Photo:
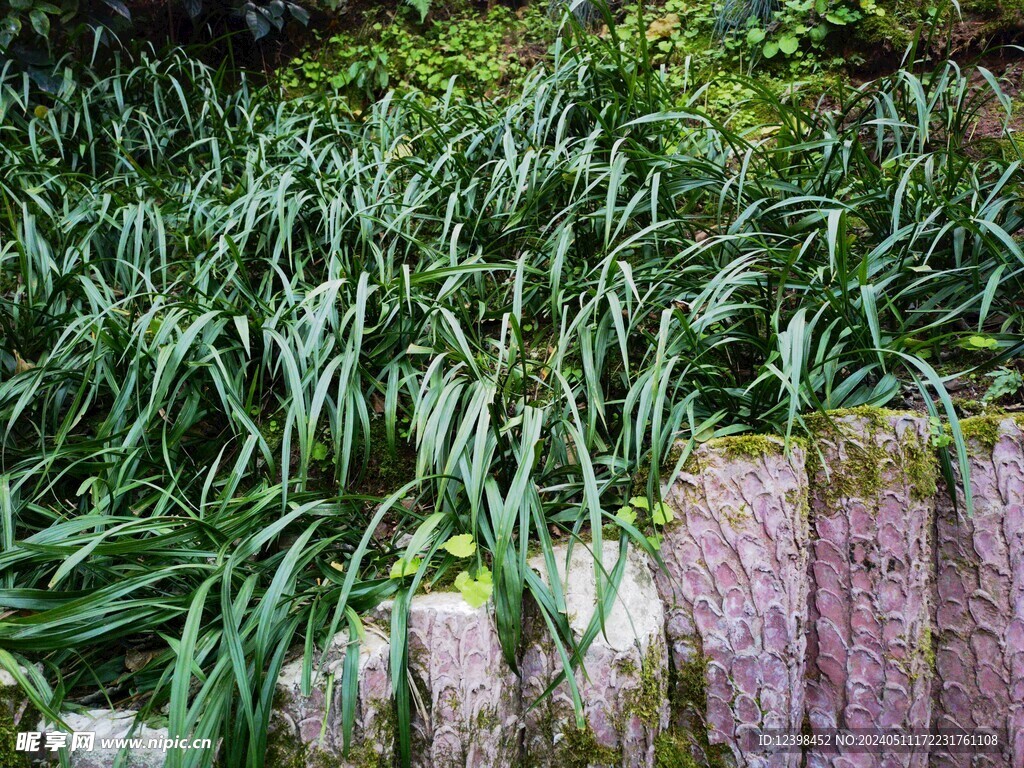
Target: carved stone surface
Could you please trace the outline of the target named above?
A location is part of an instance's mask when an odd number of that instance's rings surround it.
[[[787,458],[783,442],[761,438],[728,438],[700,446],[666,497],[676,516],[666,528],[661,551],[667,571],[653,570],[666,609],[668,638],[674,666],[681,681],[702,674],[706,701],[686,703],[699,710],[706,707],[705,724],[709,743],[727,745],[737,765],[764,768],[784,768],[800,765],[800,754],[773,754],[757,744],[761,728],[799,730],[803,716],[804,653],[807,612],[807,483],[803,450],[796,446]],[[678,702],[693,694],[683,690],[675,693]]]
[[[585,673],[578,668],[573,676],[580,689],[586,728],[577,729],[568,683],[561,682],[547,699],[526,712],[525,764],[531,766],[562,766],[570,756],[591,766],[653,766],[655,739],[668,726],[667,653],[664,637],[664,611],[648,568],[646,555],[631,547],[616,595],[604,618],[604,633],[598,632],[583,658]],[[563,587],[569,625],[578,640],[584,634],[597,609],[595,558],[587,544],[576,542],[569,553],[568,547],[556,547],[557,576]],[[525,650],[521,664],[523,705],[530,708],[563,669],[548,630],[534,609],[527,622]],[[619,542],[605,541],[600,561],[609,574],[619,559]],[[552,574],[546,574],[542,557],[530,562],[551,583]]]
[[[409,611],[409,668],[423,705],[423,712],[413,707],[413,765],[429,768],[477,768],[516,764],[519,752],[520,706],[518,679],[504,660],[496,629],[488,606],[473,608],[458,593],[437,592],[412,598]]]
[[[935,617],[935,727],[941,729],[999,729],[1002,752],[990,754],[936,752],[931,758],[934,768],[992,768],[1024,765],[1024,437],[1020,422],[1008,417],[983,417],[963,422],[965,433],[982,435],[968,440],[974,513],[970,519],[964,513],[962,481],[958,481],[959,512],[947,494],[938,496],[937,523],[937,567]]]
[[[811,728],[929,728],[932,680],[930,610],[932,554],[929,536],[935,492],[934,462],[928,443],[928,423],[923,418],[871,410],[815,419],[815,442],[810,446],[812,547],[807,709]],[[881,767],[924,768],[928,762],[925,748],[902,754],[874,754],[815,751],[808,756],[810,768],[864,768]]]
[[[268,737],[268,765],[287,758],[293,761],[299,756],[300,763],[313,768],[319,768],[325,764],[356,768],[372,765],[389,765],[394,751],[394,731],[389,670],[389,644],[380,633],[368,627],[360,647],[360,676],[352,743],[347,761],[341,758],[344,745],[342,712],[343,702],[343,665],[348,645],[348,632],[339,633],[326,651],[321,666],[313,665],[314,678],[309,697],[302,694],[302,658],[297,659],[284,666],[278,679],[277,694]],[[332,701],[327,707],[327,693],[330,688]],[[328,683],[333,675],[333,686]]]
[[[37,727],[42,731],[53,731],[68,733],[68,746],[71,746],[72,732],[86,732],[94,734],[93,748],[89,750],[79,749],[69,751],[70,766],[76,768],[163,768],[168,754],[159,745],[168,740],[167,728],[153,728],[143,725],[135,726],[136,712],[128,710],[93,709],[82,713],[64,713],[62,717],[69,729],[42,723]],[[141,747],[121,750],[101,746],[104,740],[125,738],[140,739]],[[154,746],[150,747],[150,740],[154,740]],[[118,763],[119,751],[123,753]]]

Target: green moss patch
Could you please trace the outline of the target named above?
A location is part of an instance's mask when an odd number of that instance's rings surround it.
[[[27,730],[21,723],[35,722],[38,718],[36,711],[30,708],[20,715],[19,720],[15,722],[15,718],[23,703],[23,696],[20,689],[16,686],[0,687],[0,765],[4,768],[29,768],[30,764],[26,753],[16,751],[17,732]]]
[[[661,674],[661,644],[653,644],[648,650],[641,665],[639,686],[627,692],[624,713],[626,718],[635,716],[648,728],[657,728],[660,722],[662,707],[668,695],[668,682],[665,676]]]
[[[986,450],[992,450],[1003,433],[1001,429],[1002,423],[1008,419],[1012,420],[1019,428],[1024,429],[1024,414],[1017,414],[1011,415],[1003,413],[997,413],[960,420],[960,425],[965,441]]]
[[[712,439],[704,444],[710,448],[719,450],[726,456],[730,458],[747,458],[756,459],[770,455],[784,455],[786,450],[786,441],[779,437],[764,435],[739,435]],[[806,441],[801,438],[791,438],[790,443],[801,447],[806,446]]]
[[[557,764],[571,768],[588,768],[588,766],[599,766],[612,768],[621,764],[622,760],[622,750],[599,744],[589,726],[588,726],[582,729],[571,727],[562,732],[562,739],[558,746],[559,758]]]
[[[707,657],[699,653],[694,659],[671,670],[670,681],[671,728],[659,736],[655,744],[655,763],[658,768],[677,766],[684,768],[726,768],[730,751],[726,745],[710,744],[704,717],[707,704],[706,685]]]
[[[895,458],[886,447],[868,440],[866,446],[852,441],[848,442],[845,460],[838,465],[823,466],[820,442],[824,439],[848,436],[855,439],[865,436],[844,421],[844,417],[853,416],[866,423],[867,434],[892,431],[890,419],[895,416],[916,416],[878,408],[863,407],[810,415],[805,419],[812,438],[808,458],[808,474],[812,479],[821,475],[827,476],[827,480],[817,488],[827,505],[835,505],[847,499],[877,500],[884,481],[884,469],[894,458],[908,478],[911,496],[916,499],[925,499],[935,494],[937,489],[938,461],[927,439],[908,431],[901,437],[899,454]]]

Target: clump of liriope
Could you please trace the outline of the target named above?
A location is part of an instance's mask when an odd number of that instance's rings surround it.
[[[474,603],[493,601],[500,638],[510,658],[518,644],[524,596],[536,596],[570,665],[581,655],[565,621],[564,604],[526,565],[528,553],[553,554],[552,532],[585,538],[600,552],[605,528],[655,555],[658,523],[614,515],[638,491],[657,504],[662,472],[677,470],[695,442],[744,430],[793,435],[807,411],[897,402],[909,382],[955,419],[943,380],[962,369],[997,363],[1021,352],[1021,171],[1008,158],[974,158],[969,139],[983,99],[1004,99],[995,80],[980,88],[951,64],[925,77],[905,72],[829,98],[830,111],[762,96],[766,125],[733,132],[699,112],[699,92],[682,108],[647,62],[618,42],[613,27],[605,39],[580,34],[561,43],[552,72],[535,72],[520,96],[501,108],[450,98],[388,97],[353,122],[321,99],[279,103],[267,90],[232,85],[183,53],[125,61],[112,76],[69,84],[49,108],[33,103],[29,86],[9,75],[0,81],[0,532],[0,603],[13,610],[0,620],[1,661],[43,663],[32,686],[39,708],[57,709],[68,695],[102,684],[113,701],[130,695],[145,713],[166,712],[173,733],[223,739],[225,765],[260,764],[277,672],[288,647],[304,642],[312,674],[316,647],[343,627],[357,636],[362,612],[393,597],[397,731],[408,759],[409,716],[402,640],[409,595],[431,580],[449,581]],[[198,750],[181,754],[182,765],[201,765],[213,758]]]

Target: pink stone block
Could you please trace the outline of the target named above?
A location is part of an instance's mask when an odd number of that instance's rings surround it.
[[[341,758],[344,744],[342,716],[343,696],[343,664],[348,644],[348,632],[340,632],[313,669],[312,685],[308,697],[302,693],[302,658],[297,659],[285,665],[278,679],[275,707],[270,726],[268,759],[281,759],[286,755],[293,760],[297,754],[308,768],[318,768],[326,763],[344,768],[361,768],[366,765],[389,764],[394,753],[394,726],[389,667],[390,644],[375,627],[368,626],[360,648],[358,696],[352,742],[348,760]],[[329,687],[333,692],[329,708],[326,696]],[[333,687],[327,682],[334,676]]]
[[[574,678],[580,690],[586,729],[577,729],[569,686],[563,681],[550,696],[533,706],[563,668],[546,627],[534,606],[525,629],[525,648],[521,664],[523,705],[525,709],[525,764],[539,768],[561,766],[573,759],[585,758],[592,768],[637,768],[653,766],[655,739],[668,725],[667,669],[668,659],[664,636],[665,615],[644,553],[631,547],[611,609],[604,616],[604,633],[599,633],[588,649]],[[530,562],[551,584],[552,576],[562,581],[569,624],[577,639],[582,636],[595,613],[597,602],[594,570],[595,558],[587,543],[575,543],[570,554],[565,547],[556,548],[558,575],[546,573],[542,558]],[[620,555],[618,542],[605,541],[601,561],[605,569],[611,573]]]
[[[1020,419],[986,417],[964,421],[965,432],[987,435],[985,440],[969,439],[969,467],[975,514],[969,519],[964,513],[962,480],[958,477],[958,512],[947,493],[939,494],[937,506],[937,576],[935,584],[935,641],[934,724],[939,729],[965,729],[986,728],[1001,731],[1003,750],[996,754],[973,754],[938,751],[932,757],[933,768],[990,768],[1024,765],[1024,604],[1024,438]]]
[[[703,718],[710,744],[726,745],[739,765],[760,768],[787,768],[800,765],[800,754],[774,753],[757,745],[761,728],[799,730],[803,715],[804,648],[807,613],[807,484],[803,450],[796,446],[787,457],[783,442],[762,438],[721,439],[701,446],[665,499],[675,509],[675,519],[666,529],[661,552],[668,572],[654,569],[655,579],[666,608],[668,640],[675,670],[703,669],[706,702],[690,702],[697,709],[707,709],[676,725],[692,727]]]
[[[816,431],[807,462],[815,468],[810,479],[812,552],[809,570],[811,585],[809,608],[807,714],[812,729],[845,728],[928,728],[930,722],[931,648],[930,609],[932,551],[929,538],[934,502],[934,475],[927,420],[907,415],[872,410],[815,419]],[[873,754],[814,751],[807,756],[810,768],[853,766],[864,768],[926,768],[926,748],[903,754]]]
[[[474,609],[458,593],[436,592],[414,597],[409,608],[409,669],[415,685],[414,698],[419,698],[419,705],[413,707],[413,765],[425,768],[480,768],[517,764],[519,752],[520,718],[519,680],[505,662],[489,605]]]

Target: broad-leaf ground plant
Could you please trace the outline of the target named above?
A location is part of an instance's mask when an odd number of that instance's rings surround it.
[[[366,610],[392,598],[392,665],[402,760],[410,759],[405,620],[411,594],[452,582],[475,605],[490,601],[507,658],[514,663],[525,601],[535,602],[570,666],[599,628],[574,641],[560,590],[526,564],[536,553],[553,574],[555,543],[598,548],[608,539],[657,555],[661,474],[677,471],[697,441],[751,430],[797,436],[808,411],[900,403],[908,388],[920,390],[933,419],[950,420],[953,460],[964,444],[945,382],[963,370],[1000,371],[1022,352],[1022,177],[1019,147],[980,157],[971,138],[982,106],[1010,120],[1010,104],[993,75],[947,64],[926,75],[905,70],[855,90],[837,90],[816,106],[785,102],[749,83],[767,120],[752,130],[730,130],[702,113],[699,90],[680,103],[640,47],[620,46],[613,25],[605,38],[578,32],[558,46],[552,70],[534,72],[518,97],[499,107],[453,97],[387,96],[355,121],[321,97],[282,102],[269,89],[225,85],[224,75],[178,53],[125,60],[112,76],[66,83],[56,99],[37,104],[25,79],[5,71],[0,82],[0,656],[41,711],[53,713],[82,696],[132,706],[178,735],[220,738],[223,765],[262,765],[276,676],[290,648],[302,648],[310,679],[320,674],[315,653],[339,629],[358,637]],[[173,766],[208,766],[213,754],[196,749],[168,755]],[[610,595],[621,567],[600,578],[601,595]]]

